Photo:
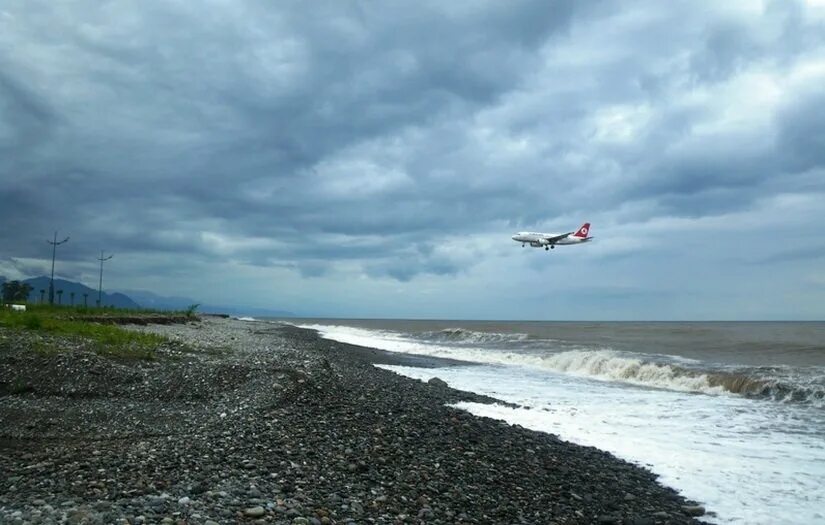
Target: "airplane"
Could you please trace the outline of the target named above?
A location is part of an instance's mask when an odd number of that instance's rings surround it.
[[[584,243],[594,239],[589,235],[590,227],[590,223],[584,223],[577,231],[560,234],[550,233],[524,232],[519,232],[511,237],[515,242],[521,242],[523,248],[527,243],[532,247],[543,247],[547,250],[555,248],[555,245],[571,245]]]

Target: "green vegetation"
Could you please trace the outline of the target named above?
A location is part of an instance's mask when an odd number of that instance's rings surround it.
[[[108,317],[116,318],[150,316],[186,317],[193,320],[197,319],[197,309],[200,305],[194,304],[183,310],[134,309],[118,308],[111,306],[102,307],[78,305],[65,305],[42,303],[31,303],[26,303],[27,311],[62,318],[69,318],[77,320],[81,320],[87,317],[97,320]],[[22,304],[23,300],[17,302]]]
[[[201,305],[198,303],[190,305],[185,311],[184,314],[186,317],[193,318],[195,317],[195,313],[196,309]]]
[[[109,306],[104,307],[100,307],[77,305],[74,306],[43,303],[28,303],[26,306],[28,312],[34,312],[51,316],[65,318],[70,317],[75,318],[85,316],[93,316],[97,317],[104,316],[120,317],[124,316],[145,315],[183,315],[183,312],[174,312],[149,309],[129,309],[117,308]]]
[[[31,285],[27,283],[22,283],[19,281],[15,280],[11,281],[3,282],[1,286],[2,292],[2,302],[7,303],[26,301],[30,292],[32,291]]]
[[[4,308],[0,309],[0,327],[16,330],[21,330],[68,338],[84,347],[101,355],[137,359],[155,359],[155,349],[167,340],[159,335],[130,331],[112,324],[104,324],[82,320],[82,316],[93,314],[98,318],[102,315],[108,315],[114,317],[126,315],[136,315],[134,311],[107,309],[93,309],[82,307],[65,307],[45,305],[29,305],[26,312],[17,312]],[[36,344],[34,350],[39,352],[50,353],[62,351],[59,347],[59,341],[54,344]]]

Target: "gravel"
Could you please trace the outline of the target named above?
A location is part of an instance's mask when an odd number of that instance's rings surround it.
[[[508,524],[617,523],[628,524],[695,523],[705,509],[657,483],[652,473],[601,451],[564,442],[554,436],[471,415],[445,405],[463,400],[494,402],[488,398],[454,390],[437,381],[429,385],[373,367],[372,363],[449,367],[450,362],[388,353],[319,339],[314,332],[280,324],[205,317],[197,323],[131,327],[164,335],[172,341],[158,349],[155,361],[128,361],[97,356],[71,341],[52,340],[67,350],[55,355],[31,350],[39,335],[0,330],[0,523],[177,524],[275,523],[287,524],[402,523],[504,523]]]

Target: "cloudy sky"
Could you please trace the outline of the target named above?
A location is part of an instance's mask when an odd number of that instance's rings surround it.
[[[15,278],[48,274],[53,231],[72,238],[58,249],[57,275],[95,285],[100,250],[116,254],[105,270],[107,287],[188,296],[205,303],[286,309],[302,315],[358,317],[578,319],[823,319],[825,312],[825,5],[822,1],[501,1],[443,2],[97,1],[5,0],[0,9],[0,275]],[[594,243],[551,251],[523,248],[509,238],[516,230],[569,231],[591,221]]]

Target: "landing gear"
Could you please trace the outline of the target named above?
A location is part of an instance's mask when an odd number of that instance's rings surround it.
[[[549,250],[549,247],[545,246],[545,249],[546,251]]]
[[[550,247],[551,249],[555,249],[553,248],[556,246],[552,245]]]
[[[522,245],[523,249],[525,246],[524,242]]]

